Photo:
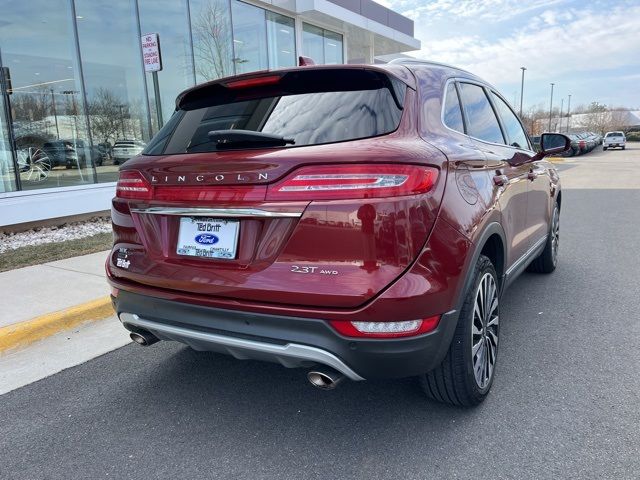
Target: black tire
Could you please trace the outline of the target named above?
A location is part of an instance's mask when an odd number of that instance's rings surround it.
[[[621,149],[624,150],[627,148],[624,146],[622,146]]]
[[[603,147],[603,151],[606,151],[607,149],[607,147]]]
[[[555,203],[552,215],[552,221],[546,243],[544,249],[538,257],[534,259],[527,269],[528,271],[536,273],[551,273],[556,269],[557,263],[557,258],[559,242],[559,217],[560,211],[558,205]]]
[[[468,407],[480,404],[486,397],[491,387],[495,373],[495,362],[497,354],[499,333],[499,292],[497,275],[494,266],[488,257],[481,255],[478,259],[472,273],[473,277],[469,288],[465,294],[465,298],[451,344],[447,353],[440,365],[433,370],[419,377],[420,385],[427,396],[434,400],[452,405]],[[488,279],[487,275],[491,277],[492,284],[495,288],[495,309],[491,309],[490,316],[495,320],[495,324],[476,331],[481,333],[474,334],[473,326],[480,320],[484,326],[484,321],[475,316],[476,298],[482,282]],[[480,356],[483,346],[488,359],[493,358],[493,364],[487,375],[486,384],[479,385],[474,372],[474,364],[480,363]],[[487,343],[484,343],[477,351],[477,355],[472,352],[473,341],[476,337],[480,338],[476,343],[491,342],[491,351]],[[489,331],[494,332],[495,342],[490,341]],[[480,374],[484,376],[485,368]]]

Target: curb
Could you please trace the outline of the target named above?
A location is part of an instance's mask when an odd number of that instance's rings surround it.
[[[565,161],[563,157],[547,157],[546,160],[552,163],[562,163]]]
[[[22,322],[0,328],[0,354],[8,350],[25,346],[53,335],[61,331],[69,329],[86,322],[106,318],[114,314],[110,298],[108,296],[60,311],[47,314]]]

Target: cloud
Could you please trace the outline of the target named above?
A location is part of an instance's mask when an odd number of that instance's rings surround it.
[[[608,9],[606,25],[602,23],[602,10],[582,8],[578,11],[547,9],[519,30],[508,31],[501,36],[494,34],[457,35],[454,29],[448,38],[432,38],[432,32],[421,20],[416,22],[416,36],[422,40],[422,50],[412,54],[418,57],[449,63],[465,68],[493,82],[517,81],[520,75],[519,66],[528,66],[528,78],[539,79],[571,73],[611,69],[637,64],[638,59],[633,46],[640,45],[640,31],[637,20],[640,16],[640,4],[625,6],[619,6]],[[505,4],[510,0],[479,1],[485,8],[477,7],[477,15],[492,15],[486,9],[488,4],[498,3]],[[436,5],[440,8],[450,0],[440,0],[424,7]],[[460,10],[461,6],[454,6],[454,11]],[[505,73],[514,77],[505,79]]]
[[[425,2],[413,0],[400,0],[394,1],[386,0],[385,3],[392,8],[415,20],[420,19],[421,23],[428,24],[435,22],[442,18],[454,17],[464,19],[473,19],[481,21],[503,21],[530,11],[559,4],[566,0],[531,0],[524,2],[520,0],[437,0]]]

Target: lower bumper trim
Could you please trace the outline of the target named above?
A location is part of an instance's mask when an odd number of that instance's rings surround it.
[[[197,350],[210,350],[228,354],[238,359],[254,359],[275,361],[289,368],[304,367],[308,364],[318,363],[331,367],[344,375],[351,380],[356,381],[364,380],[335,355],[323,349],[306,345],[294,343],[288,343],[281,345],[227,336],[169,325],[145,319],[136,314],[122,312],[118,315],[122,323],[140,329],[148,330],[161,340],[172,340],[187,344]]]

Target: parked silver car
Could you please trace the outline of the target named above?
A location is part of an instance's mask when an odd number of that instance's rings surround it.
[[[146,144],[142,141],[125,139],[121,139],[115,141],[112,151],[113,164],[118,165],[135,156],[140,154],[143,150]]]
[[[606,133],[603,142],[603,150],[607,150],[609,148],[620,148],[625,151],[626,141],[626,137],[622,131],[613,131]]]

